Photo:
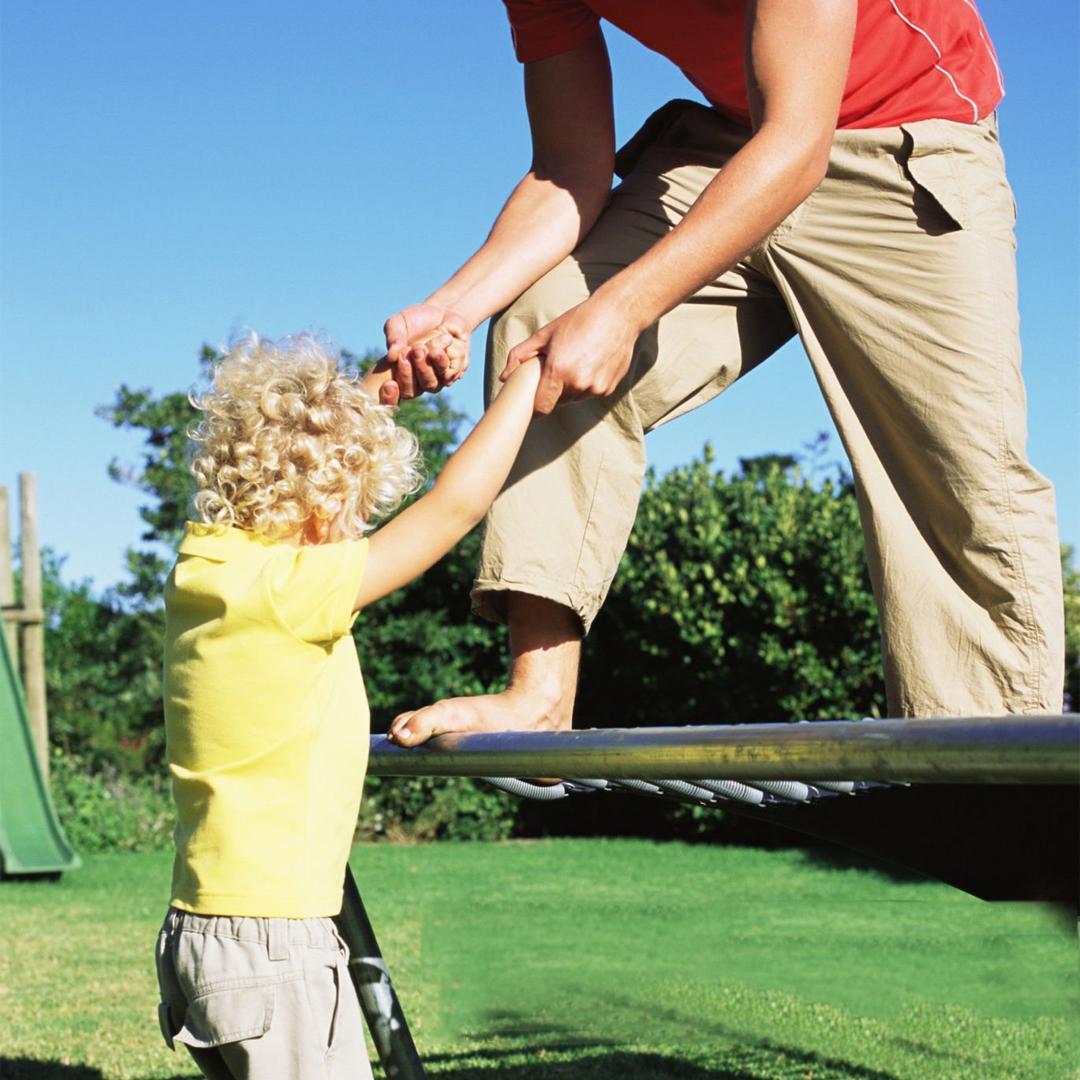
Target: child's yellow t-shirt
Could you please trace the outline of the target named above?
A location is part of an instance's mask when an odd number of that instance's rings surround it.
[[[300,547],[264,542],[250,533],[189,523],[165,591],[166,619],[164,694],[168,762],[178,813],[171,905],[204,914],[305,918],[334,915],[340,910],[345,866],[357,818],[368,755],[369,715],[356,649],[349,630],[367,556],[367,539]]]

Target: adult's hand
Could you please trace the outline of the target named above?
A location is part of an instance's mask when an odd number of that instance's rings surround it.
[[[598,295],[571,309],[542,328],[511,350],[501,379],[505,381],[516,368],[528,360],[538,357],[542,362],[542,373],[535,400],[537,413],[548,414],[558,405],[593,396],[607,396],[614,392],[629,369],[640,327],[622,311]]]
[[[393,377],[382,385],[379,399],[385,404],[395,405],[401,400],[413,398],[425,392],[437,392],[461,378],[468,366],[469,328],[463,317],[449,309],[434,304],[422,303],[406,308],[390,317],[384,325],[387,347],[387,360],[393,370]]]

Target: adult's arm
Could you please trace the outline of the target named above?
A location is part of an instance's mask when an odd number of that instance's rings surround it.
[[[600,287],[588,300],[547,325],[511,351],[505,378],[524,360],[539,356],[545,359],[537,400],[538,412],[550,412],[558,402],[613,393],[628,369],[635,340],[646,327],[719,275],[759,243],[814,190],[825,174],[848,68],[855,25],[857,0],[751,0],[747,10],[746,67],[754,134],[707,187],[681,222],[650,250]]]
[[[614,132],[610,67],[603,38],[599,31],[588,41],[571,51],[524,65],[525,98],[532,140],[532,162],[499,214],[485,242],[452,277],[425,300],[390,317],[385,328],[393,379],[383,384],[380,399],[389,403],[446,385],[464,371],[450,364],[443,338],[413,349],[410,343],[444,325],[467,335],[493,313],[501,310],[572,251],[598,218],[609,197],[614,163]]]

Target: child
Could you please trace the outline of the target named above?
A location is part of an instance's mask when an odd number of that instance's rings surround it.
[[[359,806],[368,748],[368,708],[350,627],[358,610],[415,578],[453,547],[482,517],[505,481],[532,414],[539,365],[525,365],[507,384],[427,494],[376,533],[368,530],[419,485],[416,439],[394,424],[390,407],[377,404],[379,376],[357,383],[320,340],[305,335],[275,344],[253,337],[232,350],[215,371],[212,389],[194,402],[206,415],[195,432],[198,523],[188,523],[166,591],[165,706],[167,753],[178,813],[171,902],[156,948],[164,1040],[186,1044],[203,1074],[216,1079],[370,1077],[358,1001],[347,971],[347,953],[331,919],[341,908],[344,873]]]

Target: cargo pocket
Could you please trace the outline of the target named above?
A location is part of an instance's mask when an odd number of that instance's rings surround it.
[[[187,1005],[182,1024],[172,1037],[176,1041],[195,1048],[211,1048],[226,1043],[261,1037],[269,1030],[273,1017],[275,997],[275,987],[271,985],[216,990],[196,998]]]
[[[158,1007],[158,1019],[162,1037],[170,1050],[174,1049],[173,1037],[180,1025],[177,1017],[182,1016],[185,1008],[185,1000],[176,974],[171,945],[172,939],[172,919],[171,915],[166,918],[157,940],[155,958],[160,1000]]]
[[[954,150],[946,123],[937,119],[901,125],[905,138],[901,163],[907,177],[914,187],[914,210],[918,224],[928,234],[937,235],[970,227],[970,214],[964,191],[957,175]]]
[[[675,99],[665,104],[650,115],[636,133],[615,154],[614,172],[619,178],[625,180],[633,171],[646,151],[663,141],[688,109],[707,109],[707,107],[686,99]]]
[[[160,1002],[158,1006],[158,1020],[161,1033],[166,1046],[171,1050],[175,1050],[174,1036],[179,1028],[179,1024],[173,1020],[173,1003],[167,1002]],[[184,1008],[181,1003],[180,1012]]]
[[[334,1047],[342,996],[342,975],[348,979],[347,969],[341,959],[339,950],[317,949],[312,948],[305,974],[303,989],[312,1033],[317,1037],[319,1050],[323,1053],[331,1051]]]

